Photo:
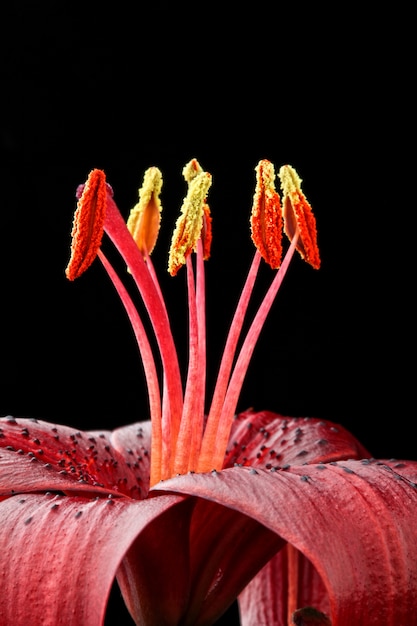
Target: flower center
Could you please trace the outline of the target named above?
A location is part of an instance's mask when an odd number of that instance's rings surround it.
[[[81,275],[98,255],[114,285],[130,319],[142,359],[148,391],[152,433],[151,462],[151,485],[175,475],[192,471],[205,472],[222,468],[233,419],[248,366],[260,333],[296,249],[316,269],[320,265],[314,216],[300,186],[301,181],[293,168],[287,165],[280,169],[281,186],[284,193],[282,207],[275,185],[275,172],[273,164],[263,159],[256,168],[256,185],[250,222],[255,252],[228,334],[209,411],[206,416],[206,339],[204,262],[210,257],[211,219],[207,196],[212,180],[211,175],[203,170],[195,158],[182,169],[188,188],[173,235],[169,255],[168,270],[173,277],[184,265],[187,273],[189,354],[184,389],[167,309],[150,256],[155,245],[160,226],[162,174],[153,166],[146,171],[138,202],[132,210],[126,225],[114,201],[112,190],[106,182],[104,172],[93,169],[80,192],[72,233],[71,257],[65,274],[71,280]],[[124,283],[100,248],[103,232],[107,234],[123,258],[142,298],[153,328],[163,368],[162,381],[158,375],[151,343],[139,314]],[[240,336],[262,258],[275,270],[270,285],[245,336]],[[282,262],[282,225],[291,242]]]

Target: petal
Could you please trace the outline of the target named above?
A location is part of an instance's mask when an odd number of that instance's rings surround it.
[[[0,418],[0,496],[18,492],[57,490],[64,491],[110,493],[122,494],[138,499],[146,495],[149,483],[149,460],[146,453],[150,448],[149,424],[139,424],[127,428],[132,440],[131,450],[125,447],[113,448],[110,432],[83,432],[66,426],[50,424],[46,422],[21,418]],[[119,440],[123,435],[119,432],[115,440]]]
[[[323,610],[329,611],[328,596],[320,576],[309,560],[289,544],[272,558],[269,562],[252,580],[239,597],[239,606],[242,618],[241,620],[242,626],[249,626],[253,624],[265,624],[279,626],[287,626],[295,607],[293,602],[296,602],[296,606],[308,606],[319,607]],[[300,585],[296,589],[289,581],[292,561],[294,561],[294,556],[297,560],[293,572],[297,574],[294,581]],[[276,601],[271,601],[272,597]]]
[[[229,444],[229,449],[226,455],[224,467],[231,467],[236,464],[264,467],[265,469],[280,468],[289,464],[302,465],[306,463],[313,463],[352,458],[370,458],[370,454],[352,434],[340,425],[329,421],[312,418],[295,418],[279,415],[268,411],[256,412],[249,410],[236,416],[232,428]]]
[[[317,571],[305,556],[288,543],[287,546],[272,558],[268,564],[259,572],[239,596],[239,605],[241,616],[241,626],[249,626],[253,624],[267,624],[273,626],[287,626],[296,607],[320,607],[322,611],[328,614],[329,610],[329,599],[322,580]],[[296,566],[291,570],[291,562],[296,558]],[[292,570],[293,580],[289,574]]]
[[[415,520],[417,513],[417,482],[408,480],[411,475],[417,477],[417,463],[407,462],[407,473],[386,463],[353,460],[334,463],[294,467],[287,471],[273,471],[243,467],[225,469],[214,476],[210,474],[189,475],[173,478],[153,488],[205,498],[246,514],[273,531],[299,551],[309,560],[321,577],[327,591],[332,623],[342,626],[394,625],[412,623],[417,609],[417,561],[414,556],[417,539]]]
[[[136,624],[146,625],[161,624],[168,626],[187,623],[184,619],[190,596],[189,521],[194,503],[193,499],[178,501],[176,505],[161,503],[157,497],[145,501],[147,509],[154,506],[155,514],[151,523],[147,525],[130,547],[118,570],[117,579],[127,606]],[[166,509],[163,514],[159,515],[160,508]]]
[[[91,626],[102,626],[110,589],[120,563],[135,538],[151,524],[177,503],[182,503],[182,498],[175,496],[165,496],[141,502],[125,498],[91,500],[80,497],[70,497],[51,495],[28,494],[12,497],[0,502],[0,552],[2,556],[0,567],[0,607],[1,623],[22,626],[29,624],[77,626],[84,624]],[[159,596],[160,590],[154,585],[151,600],[161,612],[168,611],[164,596]],[[176,624],[175,615],[168,614],[167,624]],[[166,556],[168,571],[173,569],[169,552]],[[177,590],[183,579],[179,568]],[[162,559],[160,576],[163,576],[165,564]]]
[[[241,590],[253,577],[259,569],[282,547],[283,543],[279,537],[249,517],[213,502],[200,498],[196,503],[191,522],[190,535],[191,577],[193,584],[191,591],[191,600],[187,615],[187,624],[198,626],[214,623],[232,603]],[[213,479],[215,483],[217,473],[213,473]]]

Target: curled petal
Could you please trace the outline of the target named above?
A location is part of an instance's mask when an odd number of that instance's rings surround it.
[[[414,623],[417,594],[417,562],[415,558],[416,533],[414,520],[417,503],[416,477],[417,463],[380,462],[371,460],[346,460],[338,462],[300,465],[277,471],[236,466],[216,473],[190,474],[173,478],[153,488],[185,495],[205,498],[246,514],[275,532],[308,559],[322,580],[326,593],[323,604],[314,608],[328,614],[332,623],[341,626],[367,626],[371,624],[389,626]],[[276,602],[277,607],[282,600],[281,591],[277,589],[275,598],[257,594],[266,587],[257,585],[252,606],[265,602]],[[250,618],[246,620],[243,613],[242,624],[260,623]],[[295,573],[288,572],[288,582],[296,579]]]
[[[95,168],[90,173],[81,193],[74,217],[72,235],[71,256],[66,271],[66,275],[69,280],[73,280],[77,278],[89,267],[96,257],[101,244],[106,210],[108,188],[104,172]]]
[[[317,242],[317,234],[315,218],[311,207],[301,189],[301,180],[294,168],[289,165],[285,165],[280,168],[279,175],[281,182],[281,188],[283,192],[283,205],[284,229],[287,236],[291,241],[298,228],[299,234],[299,238],[296,247],[302,258],[306,260],[314,269],[319,269],[320,265],[320,257]]]
[[[160,225],[160,216],[162,209],[159,197],[162,186],[162,175],[160,171],[157,167],[151,167],[145,173],[142,187],[139,190],[139,201],[132,209],[127,222],[127,227],[141,252],[145,255],[151,253],[155,245],[159,231]]]
[[[261,160],[255,169],[256,173],[256,186],[251,217],[251,222],[252,240],[265,261],[274,269],[278,268],[281,264],[282,250],[282,218],[280,201],[279,196],[275,189],[275,173],[273,164],[266,160]]]
[[[57,494],[29,494],[14,496],[0,502],[0,549],[2,554],[0,608],[0,623],[18,626],[32,624],[76,626],[103,626],[108,596],[115,576],[124,557],[132,545],[146,528],[165,516],[182,501],[181,497],[168,495],[157,499],[137,501],[122,497],[92,499],[79,496],[68,497]],[[167,616],[170,624],[178,623],[176,606],[166,600],[165,589],[156,586],[150,599],[155,604],[157,617],[153,623],[159,623],[160,614]],[[141,596],[134,607],[129,606],[135,618],[141,605]],[[172,557],[167,551],[164,561],[179,560],[177,550]],[[185,577],[179,576],[177,590]],[[129,580],[130,586],[135,589],[135,580]],[[164,571],[161,566],[161,580]],[[123,589],[126,594],[126,583]]]

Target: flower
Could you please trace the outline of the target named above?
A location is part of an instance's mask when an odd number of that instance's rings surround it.
[[[125,225],[103,171],[94,169],[79,190],[67,276],[74,281],[98,257],[109,274],[130,319],[142,358],[149,395],[150,420],[111,431],[81,432],[67,426],[8,416],[0,419],[0,624],[103,625],[109,591],[115,576],[131,616],[137,625],[211,625],[238,596],[242,624],[352,626],[412,624],[417,607],[417,573],[415,516],[417,512],[417,463],[372,459],[366,449],[342,426],[314,418],[295,418],[250,409],[235,416],[238,398],[255,345],[295,250],[316,269],[320,265],[314,217],[300,187],[300,179],[291,166],[281,167],[282,205],[275,187],[275,169],[267,160],[259,162],[250,229],[256,250],[229,332],[210,406],[206,407],[206,359],[204,262],[210,255],[211,219],[207,196],[212,178],[194,158],[183,170],[188,189],[173,236],[168,267],[172,276],[186,266],[189,312],[189,361],[187,375],[183,382],[167,310],[150,256],[160,227],[162,175],[156,167],[146,171],[138,203]],[[149,314],[164,370],[160,381],[152,345],[127,286],[106,257],[101,246],[105,234],[119,251]],[[274,268],[270,286],[245,336],[241,337],[245,315],[262,258]],[[282,261],[281,221],[291,242]]]

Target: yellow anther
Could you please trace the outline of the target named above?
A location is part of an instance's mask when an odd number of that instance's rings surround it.
[[[197,162],[194,159],[184,167],[183,174],[188,182],[188,192],[183,202],[181,209],[181,214],[177,220],[171,243],[168,266],[169,273],[174,276],[182,265],[186,264],[186,258],[195,248],[198,240],[201,235],[203,224],[205,201],[208,191],[211,185],[211,175],[201,169]],[[200,169],[202,171],[196,171],[196,166]],[[197,173],[193,175],[193,170]]]
[[[127,222],[127,226],[132,236],[143,255],[151,254],[156,242],[160,226],[160,216],[162,209],[161,203],[159,197],[161,190],[163,181],[161,171],[156,167],[150,167],[145,173],[142,186],[139,190],[139,201],[131,211]]]

